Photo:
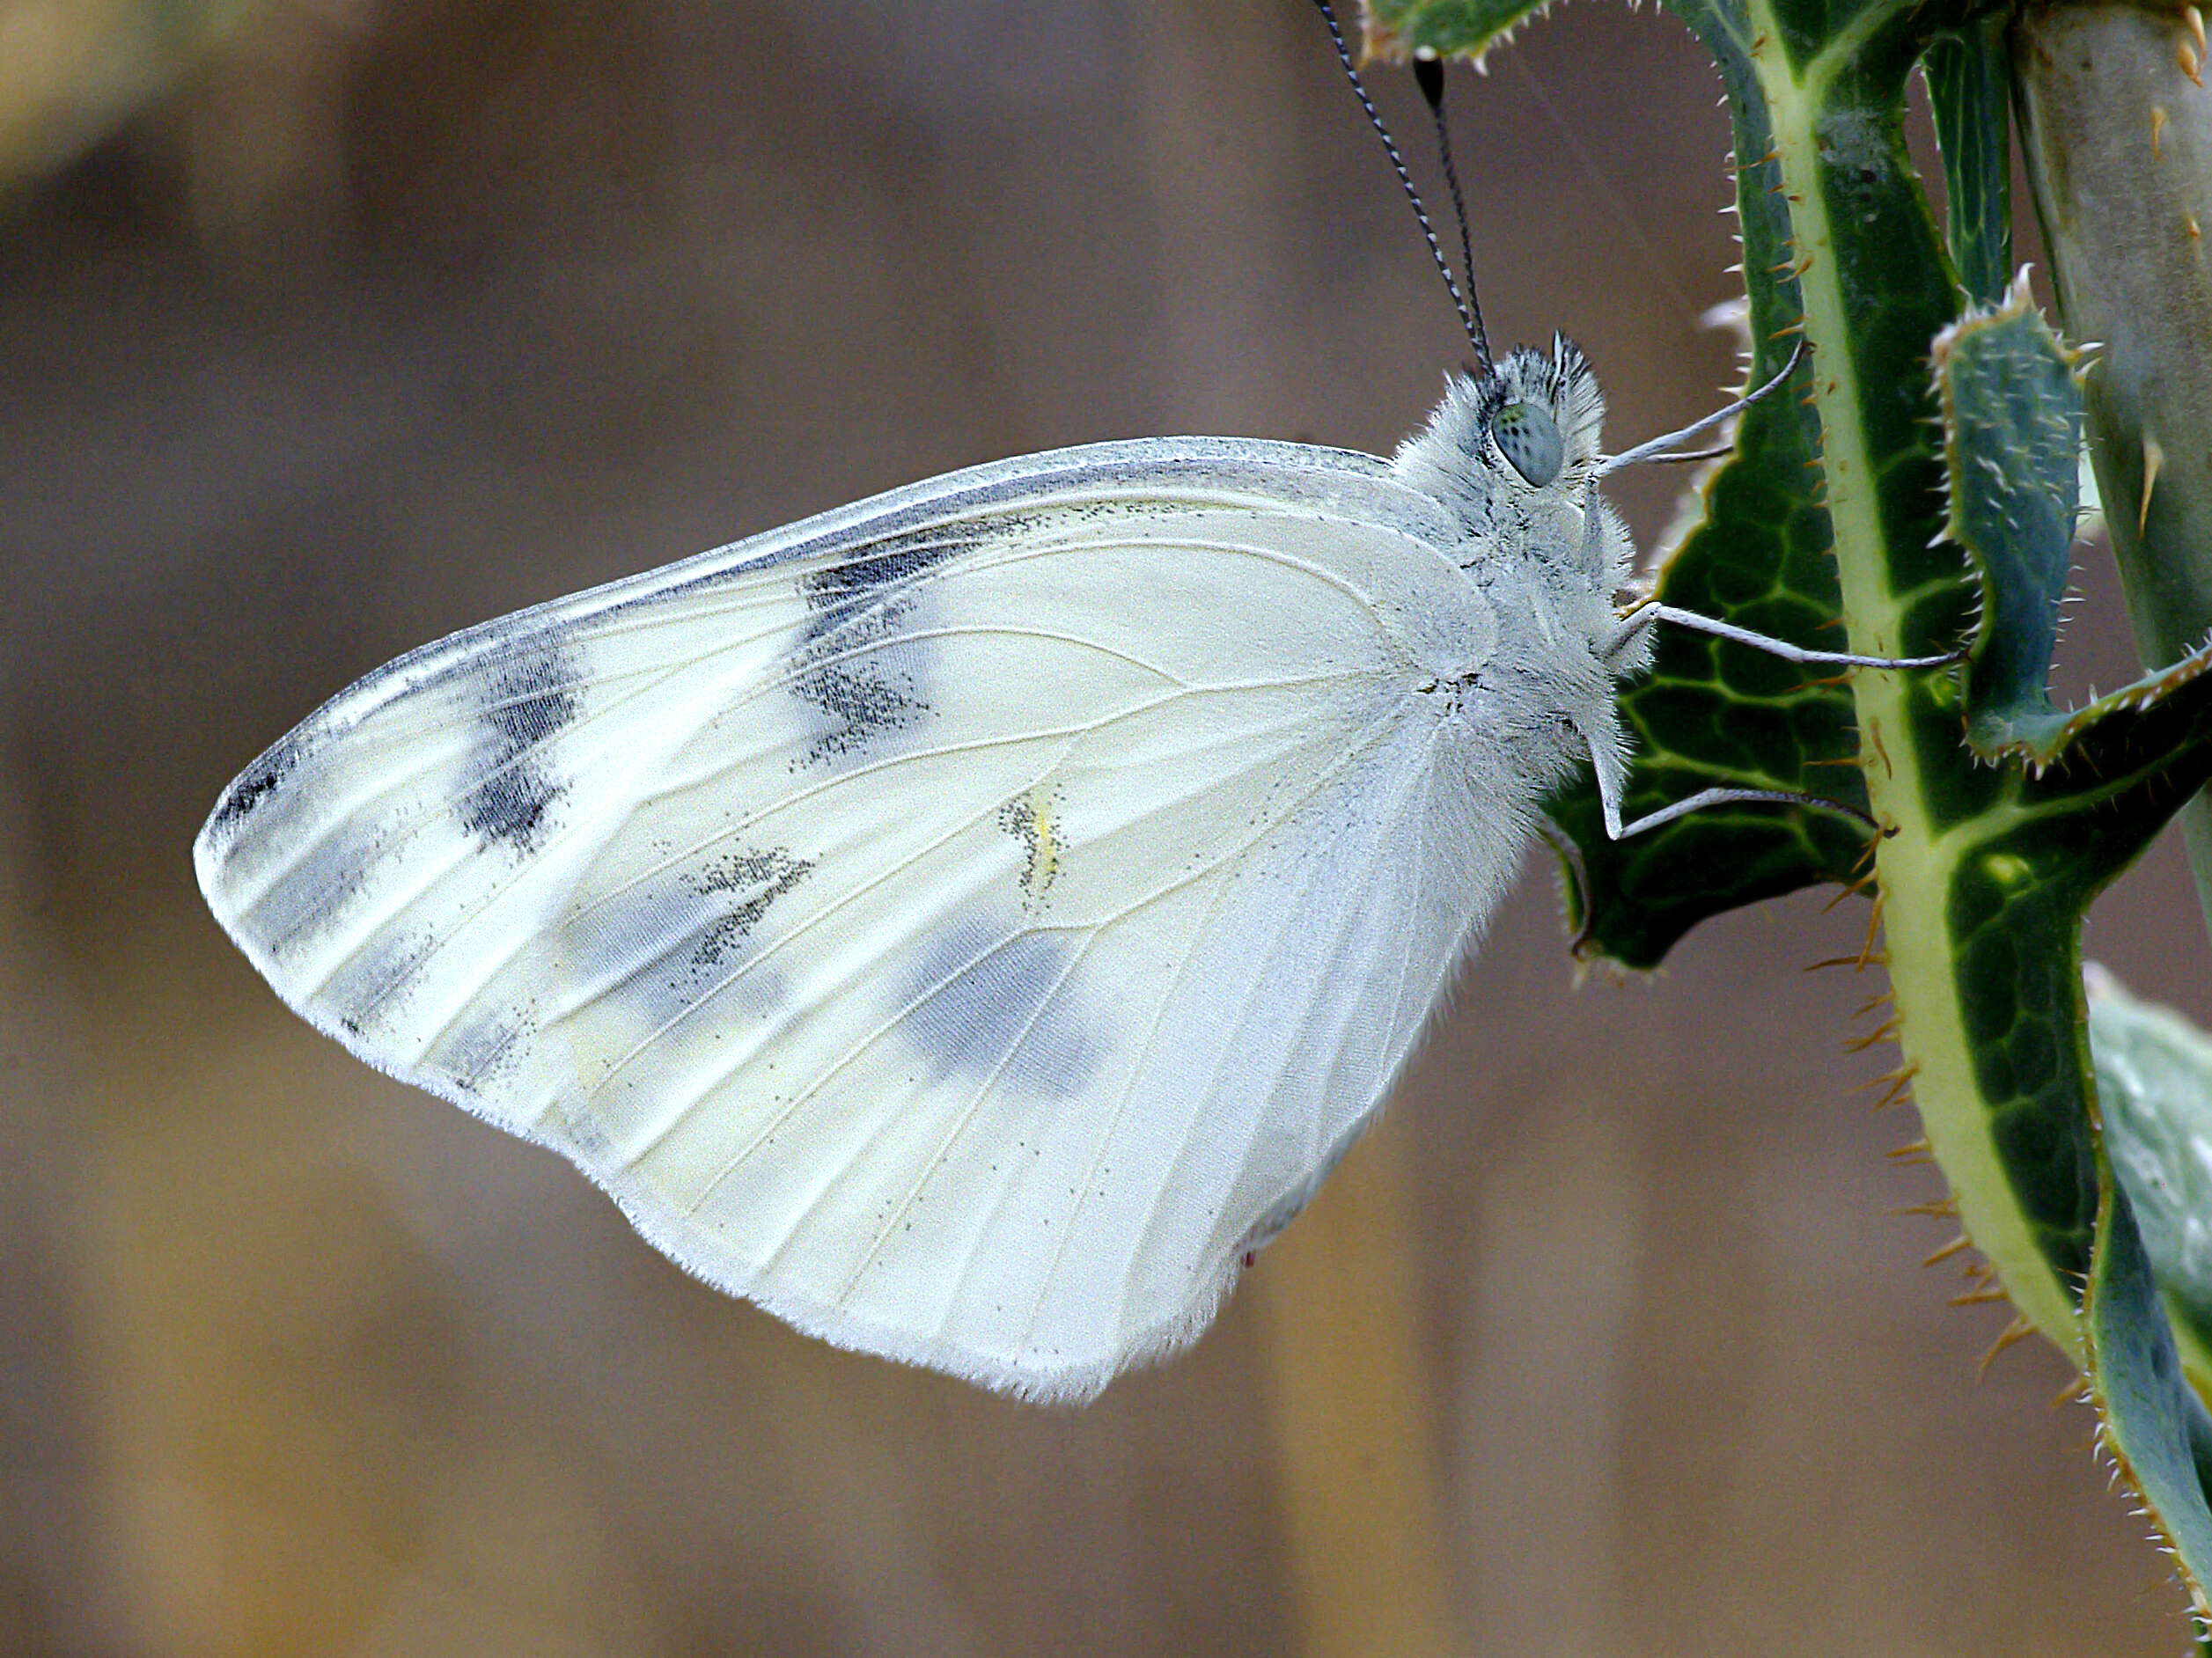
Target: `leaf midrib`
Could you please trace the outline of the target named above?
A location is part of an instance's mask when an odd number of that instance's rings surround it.
[[[1929,779],[1922,776],[1917,745],[1904,739],[1914,725],[1907,677],[1860,670],[1852,685],[1861,724],[1863,771],[1876,818],[1896,829],[1877,852],[1883,895],[1916,922],[1888,929],[1885,941],[1906,1061],[1917,1067],[1914,1091],[1928,1136],[1958,1197],[1961,1221],[2022,1311],[2064,1349],[2078,1356],[2081,1337],[2071,1300],[2048,1264],[1997,1154],[1972,1059],[1948,930],[1940,924],[1951,880],[1971,846],[1987,842],[1988,817],[1939,833],[1926,812]],[[1745,0],[1753,37],[1747,55],[1767,102],[1798,257],[1811,254],[1800,276],[1808,340],[1814,345],[1813,394],[1821,425],[1823,466],[1841,593],[1853,650],[1893,655],[1901,648],[1907,604],[1892,587],[1876,471],[1862,416],[1864,401],[1848,344],[1855,334],[1837,273],[1834,238],[1822,165],[1821,128],[1839,82],[1896,8],[1873,4],[1809,62],[1801,76],[1791,71],[1774,0]],[[1886,728],[1899,739],[1883,745],[1886,764],[1865,765]]]

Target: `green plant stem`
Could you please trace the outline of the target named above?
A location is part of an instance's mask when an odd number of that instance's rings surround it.
[[[2013,33],[2025,150],[2069,336],[2101,347],[2084,387],[2086,429],[2115,556],[2141,657],[2154,669],[2179,661],[2212,633],[2212,276],[2203,232],[2212,223],[2212,98],[2187,66],[2198,46],[2183,12],[2117,4],[2039,6],[2024,14]],[[2208,928],[2212,928],[2212,800],[2201,794],[2180,813],[2193,872]]]

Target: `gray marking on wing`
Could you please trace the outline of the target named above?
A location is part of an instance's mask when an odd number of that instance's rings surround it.
[[[536,751],[577,719],[582,706],[577,690],[582,678],[570,655],[556,647],[537,657],[518,658],[497,666],[486,681],[477,717],[481,729],[468,774],[474,781],[456,805],[461,824],[488,847],[501,843],[526,853],[538,847],[552,811],[569,787],[548,769]]]
[[[382,826],[342,823],[291,865],[279,880],[259,897],[239,920],[282,958],[323,934],[364,893],[370,870],[384,852],[388,835]]]
[[[434,949],[434,935],[425,929],[411,928],[385,936],[356,951],[328,975],[318,992],[318,1000],[336,1011],[340,1024],[349,1035],[364,1037],[369,1025],[399,1005],[404,987]]]
[[[1037,1094],[1062,1098],[1077,1093],[1089,1082],[1106,1056],[1064,993],[1074,950],[1062,933],[1008,929],[973,920],[952,928],[924,953],[908,994],[919,1001],[898,1026],[902,1036],[942,1067],[944,1073],[984,1078],[996,1075]]]
[[[752,934],[770,908],[811,874],[816,864],[782,847],[758,851],[740,847],[724,851],[703,867],[686,869],[598,908],[588,928],[570,928],[570,973],[588,1001],[606,995],[623,998],[650,1027],[658,1028],[712,1001],[730,986],[726,965],[740,957]],[[746,975],[754,1001],[761,1001],[763,987],[778,981]]]
[[[521,1060],[523,1041],[532,1033],[533,1026],[518,1010],[485,1014],[459,1026],[450,1036],[435,1045],[423,1061],[442,1069],[463,1088],[474,1091],[516,1067]]]

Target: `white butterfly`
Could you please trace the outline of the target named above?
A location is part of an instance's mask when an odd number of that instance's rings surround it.
[[[1543,796],[1589,759],[1616,833],[1626,757],[1616,686],[1645,665],[1655,618],[1772,643],[1650,605],[1622,615],[1631,543],[1596,494],[1602,397],[1580,353],[1561,341],[1465,378],[1394,459],[1243,438],[1150,440],[1062,450],[952,474],[461,633],[371,673],[265,753],[226,791],[196,843],[198,877],[215,913],[290,1005],[366,1061],[562,1154],[607,1189],[645,1237],[697,1275],[826,1338],[1036,1398],[1077,1399],[1202,1329],[1247,1257],[1295,1215],[1379,1105],[1510,876]]]

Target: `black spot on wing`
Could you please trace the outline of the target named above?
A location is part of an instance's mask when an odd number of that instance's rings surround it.
[[[727,854],[709,868],[689,877],[687,884],[719,913],[701,934],[692,957],[699,966],[716,966],[745,941],[771,905],[801,882],[814,868],[813,861],[797,858],[783,848],[760,852],[739,851]]]
[[[920,694],[914,671],[878,659],[835,664],[812,671],[795,683],[796,693],[828,718],[832,726],[816,737],[804,759],[808,765],[863,752],[884,734],[911,726],[930,710]]]
[[[297,737],[285,737],[261,755],[234,781],[219,801],[210,825],[217,834],[227,833],[250,815],[279,788],[299,759],[300,745]]]
[[[601,907],[586,928],[576,928],[562,941],[569,971],[597,995],[610,997],[654,1028],[698,1009],[711,989],[743,956],[745,945],[770,908],[811,874],[815,863],[780,847],[761,851],[741,848],[726,851],[704,867],[688,869],[629,895],[618,906]],[[760,975],[749,976],[747,995],[758,994]]]
[[[882,596],[884,590],[911,580],[974,543],[978,525],[940,526],[893,537],[873,544],[842,562],[813,574],[807,578],[808,598],[819,611],[834,610],[849,600]]]
[[[538,657],[514,659],[497,667],[484,682],[478,719],[481,735],[469,769],[474,781],[457,804],[460,823],[487,846],[501,843],[525,852],[536,848],[552,811],[568,787],[547,766],[538,750],[576,720],[580,711],[579,674],[569,654],[555,649]]]
[[[918,602],[915,579],[947,559],[973,547],[981,532],[973,525],[913,532],[873,544],[848,560],[804,577],[801,587],[811,614],[801,635],[801,671],[794,680],[794,693],[827,720],[802,763],[811,765],[863,752],[885,735],[911,727],[930,712],[921,686],[923,649],[894,642]]]

